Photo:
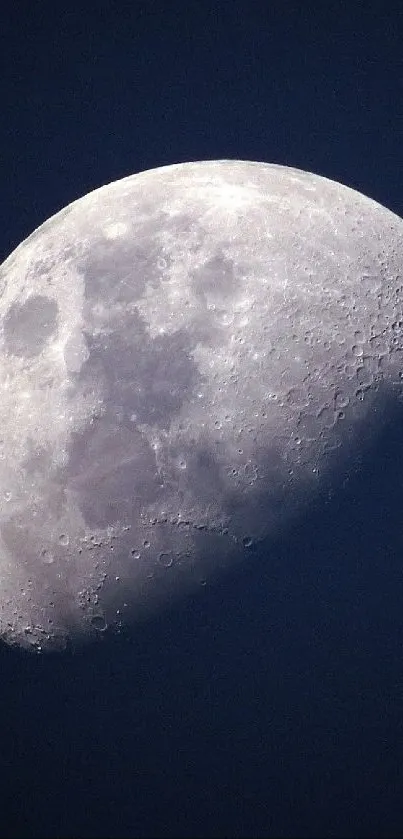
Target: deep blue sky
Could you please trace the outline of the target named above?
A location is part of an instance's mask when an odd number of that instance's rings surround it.
[[[349,490],[331,511],[315,510],[284,543],[237,576],[196,597],[137,633],[134,644],[117,648],[111,645],[66,661],[26,659],[6,649],[1,651],[0,730],[0,836],[200,836],[397,837],[403,835],[403,577],[402,506],[403,423],[395,422]],[[0,156],[2,219],[0,260],[55,211],[94,188],[137,171],[175,162],[213,158],[239,158],[279,163],[310,170],[355,187],[403,216],[403,11],[400,3],[322,2],[134,2],[62,4],[34,2],[9,4],[0,25],[1,85]]]

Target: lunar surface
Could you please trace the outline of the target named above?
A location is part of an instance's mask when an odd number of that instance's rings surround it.
[[[15,250],[2,266],[0,311],[0,633],[3,641],[36,651],[59,650],[121,631],[244,559],[263,542],[280,536],[320,493],[333,493],[388,420],[393,402],[401,398],[402,360],[403,220],[365,196],[323,177],[278,165],[226,160],[172,165],[136,174],[91,192],[49,219]]]

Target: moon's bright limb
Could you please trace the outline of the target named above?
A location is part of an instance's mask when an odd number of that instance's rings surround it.
[[[244,555],[259,540],[277,534],[320,491],[338,484],[354,456],[359,455],[387,420],[390,400],[399,398],[402,375],[403,222],[391,212],[353,190],[315,175],[276,165],[238,161],[209,161],[169,166],[137,174],[94,191],[51,218],[18,247],[2,266],[0,309],[0,630],[5,641],[37,650],[57,648],[101,635],[108,626],[117,629]]]

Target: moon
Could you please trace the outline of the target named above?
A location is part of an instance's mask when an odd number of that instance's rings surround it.
[[[66,207],[37,229],[3,262],[0,278],[0,635],[3,641],[35,652],[61,650],[120,632],[250,556],[266,539],[279,538],[318,496],[335,493],[390,418],[393,403],[401,399],[402,376],[403,221],[368,197],[323,177],[284,166],[236,159],[169,165],[130,176],[96,190]]]

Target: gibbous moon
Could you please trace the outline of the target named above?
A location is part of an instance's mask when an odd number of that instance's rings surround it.
[[[67,207],[41,226],[10,255],[1,268],[0,337],[0,635],[6,642],[37,651],[57,650],[122,630],[249,556],[262,540],[279,537],[320,493],[333,493],[388,420],[393,400],[400,399],[402,379],[403,220],[354,190],[319,176],[279,165],[226,160],[171,165],[133,175],[94,191]]]

